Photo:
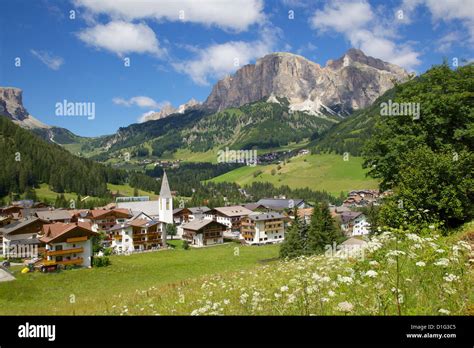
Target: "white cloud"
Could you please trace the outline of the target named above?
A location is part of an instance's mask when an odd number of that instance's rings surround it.
[[[232,41],[220,44],[215,44],[202,49],[192,48],[197,55],[194,59],[173,63],[173,67],[178,71],[189,75],[194,82],[200,85],[209,85],[209,79],[213,78],[220,79],[226,75],[234,72],[243,66],[250,63],[254,60],[272,52],[276,41],[276,36],[278,33],[278,28],[264,28],[259,39],[250,42],[240,41]]]
[[[94,47],[107,50],[121,56],[130,53],[150,53],[160,57],[166,55],[166,50],[161,48],[153,30],[144,23],[135,24],[122,21],[113,21],[104,25],[98,24],[77,34],[82,41]]]
[[[135,106],[133,105],[143,108],[162,108],[166,103],[167,102],[160,103],[149,97],[145,96],[136,96],[128,99],[118,98],[119,97],[113,98],[113,102],[118,105],[127,106],[125,107]]]
[[[361,28],[373,20],[373,14],[369,3],[365,1],[335,1],[330,5],[326,5],[323,10],[317,10],[311,20],[313,27],[321,31],[332,30],[339,32],[349,32],[354,29]]]
[[[253,24],[262,23],[265,18],[263,11],[264,5],[262,0],[243,0],[233,1],[211,0],[178,0],[166,1],[144,0],[137,1],[123,0],[75,0],[75,5],[84,7],[94,14],[105,14],[115,19],[120,19],[128,21],[139,19],[153,18],[157,20],[180,21],[197,23],[209,26],[213,25],[227,30],[231,30],[239,32],[246,30]]]
[[[59,69],[64,62],[64,59],[58,56],[55,56],[50,53],[46,51],[37,51],[31,48],[30,52],[49,68],[53,70],[59,70]]]
[[[455,20],[459,20],[462,24],[469,32],[470,39],[471,43],[474,43],[474,0],[404,0],[402,6],[408,14],[410,20],[409,21],[415,17],[414,11],[418,6],[423,5],[427,7],[431,13],[433,20],[448,22]]]
[[[422,62],[418,59],[419,53],[415,51],[408,45],[400,45],[393,41],[393,37],[396,36],[390,22],[383,22],[379,15],[374,13],[369,3],[365,0],[336,0],[336,1],[326,4],[322,10],[316,10],[310,21],[312,27],[321,33],[332,31],[342,34],[349,40],[352,46],[359,48],[366,54],[401,66],[409,70],[411,70]]]
[[[449,51],[454,43],[459,42],[460,42],[462,38],[460,34],[457,32],[452,32],[447,34],[440,38],[437,42],[437,51],[442,52],[444,53]]]

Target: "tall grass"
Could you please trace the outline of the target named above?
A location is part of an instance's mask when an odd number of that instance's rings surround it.
[[[158,288],[152,287],[137,291],[133,298],[123,299],[111,308],[108,314],[127,315],[147,314],[158,315],[461,315],[466,314],[473,301],[473,275],[469,260],[471,249],[470,243],[458,238],[444,237],[434,232],[424,236],[400,230],[391,230],[371,238],[363,253],[330,257],[321,255],[271,263],[248,270],[205,277]]]

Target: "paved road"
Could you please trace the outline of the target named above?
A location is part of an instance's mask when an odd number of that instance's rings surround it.
[[[15,276],[14,278],[11,274],[4,270],[5,269],[0,268],[0,282],[10,281],[15,280]]]

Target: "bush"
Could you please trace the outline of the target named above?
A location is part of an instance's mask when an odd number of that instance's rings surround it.
[[[188,242],[186,241],[184,241],[182,246],[184,250],[188,250],[189,248],[190,247]]]
[[[111,264],[110,260],[107,256],[103,256],[101,257],[95,256],[93,259],[92,263],[93,267],[105,267],[110,265]]]

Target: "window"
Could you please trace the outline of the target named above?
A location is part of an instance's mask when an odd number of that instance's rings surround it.
[[[56,245],[55,248],[56,252],[57,251],[63,250],[62,245]]]

